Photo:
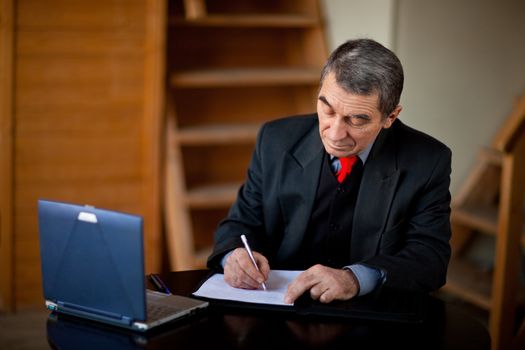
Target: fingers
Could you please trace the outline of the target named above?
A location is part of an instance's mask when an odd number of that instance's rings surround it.
[[[261,254],[257,252],[253,252],[253,254],[259,268],[260,273],[263,275],[264,281],[262,282],[265,282],[268,278],[270,270],[270,267],[267,259]]]
[[[346,300],[356,296],[358,289],[358,285],[356,280],[352,273],[346,270],[336,269],[331,268],[321,265],[316,265],[300,274],[288,287],[287,293],[285,297],[285,302],[292,303],[301,295],[308,290],[312,299],[321,301],[323,303],[328,303],[334,300]]]
[[[247,289],[257,289],[267,278],[270,268],[267,259],[262,255],[254,251],[254,256],[257,262],[260,266],[261,272],[257,271],[245,248],[236,248],[226,260],[224,268],[224,278],[227,283],[233,287]]]
[[[306,291],[311,288],[318,283],[317,279],[315,274],[311,272],[312,268],[311,268],[298,275],[295,280],[288,286],[284,301],[287,303],[291,304]]]
[[[325,296],[323,297],[326,298],[326,295],[325,294],[330,290],[319,283],[315,285],[310,289],[310,295],[312,299],[317,300],[321,298],[321,296]]]

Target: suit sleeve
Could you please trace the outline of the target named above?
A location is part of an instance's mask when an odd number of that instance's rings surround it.
[[[450,194],[449,190],[451,167],[451,152],[447,147],[446,151],[441,152],[421,190],[414,195],[414,203],[403,221],[390,230],[385,237],[403,237],[403,239],[392,239],[391,244],[387,243],[380,245],[379,254],[361,263],[379,269],[384,273],[383,285],[390,288],[429,292],[437,289],[445,284],[447,268],[451,253],[449,241],[451,236],[450,219]]]
[[[207,262],[207,267],[215,269],[222,270],[221,260],[223,256],[233,249],[244,246],[240,239],[240,235],[245,234],[253,250],[259,252],[264,252],[265,248],[264,235],[265,229],[264,224],[262,180],[263,165],[261,158],[262,147],[266,126],[262,126],[257,138],[256,146],[249,165],[245,182],[238,191],[237,197],[225,219],[221,221],[214,235],[214,249]]]

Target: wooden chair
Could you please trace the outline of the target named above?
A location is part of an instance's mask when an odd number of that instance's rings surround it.
[[[496,350],[525,348],[525,320],[517,320],[517,309],[521,301],[522,289],[519,282],[520,278],[521,248],[525,243],[524,207],[525,191],[525,94],[516,100],[513,110],[494,139],[490,148],[482,150],[479,155],[479,161],[453,201],[451,221],[453,230],[452,244],[453,258],[450,267],[449,278],[445,289],[490,311],[489,327],[492,339],[492,349]],[[480,272],[473,269],[463,258],[472,239],[479,233],[495,235],[495,250],[493,272]]]

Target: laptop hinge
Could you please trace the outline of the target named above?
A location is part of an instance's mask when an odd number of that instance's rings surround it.
[[[73,315],[86,317],[91,319],[100,320],[121,325],[131,325],[132,321],[130,317],[123,316],[118,314],[96,309],[78,305],[72,303],[62,302],[58,301],[56,304],[48,302],[46,302],[46,305],[49,309]]]

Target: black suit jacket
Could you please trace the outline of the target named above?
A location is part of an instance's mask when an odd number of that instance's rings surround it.
[[[396,120],[391,128],[382,130],[377,137],[366,162],[355,209],[351,241],[351,263],[358,263],[380,269],[385,273],[384,285],[398,289],[425,291],[435,290],[444,284],[450,255],[450,192],[451,152],[446,146],[428,135],[413,129]],[[260,130],[246,179],[226,219],[221,222],[215,234],[215,248],[208,260],[208,267],[218,268],[225,253],[242,245],[239,235],[246,234],[253,250],[260,252],[268,258],[272,269],[285,268],[296,259],[310,218],[321,169],[324,150],[320,137],[317,114],[283,119],[266,123]]]

